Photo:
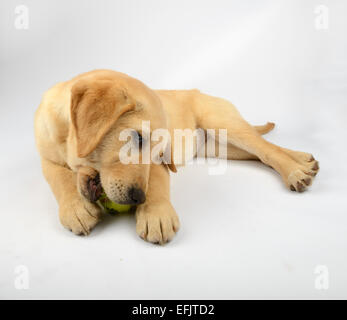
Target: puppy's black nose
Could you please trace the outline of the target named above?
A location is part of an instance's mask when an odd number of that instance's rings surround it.
[[[130,203],[128,204],[133,204],[138,205],[144,203],[146,199],[145,193],[140,189],[139,188],[131,187],[128,191],[128,196],[130,200]]]

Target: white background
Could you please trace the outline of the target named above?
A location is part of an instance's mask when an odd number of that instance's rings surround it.
[[[347,76],[347,4],[345,0],[183,1],[136,0],[100,1],[5,1],[0,2],[0,128],[1,140],[0,179],[0,298],[59,298],[153,299],[312,298],[347,298],[347,202],[346,198]],[[198,88],[202,91],[229,99],[236,105],[246,119],[255,125],[274,120],[277,126],[267,139],[283,146],[312,153],[320,162],[321,170],[310,190],[302,194],[293,193],[285,189],[277,173],[257,162],[230,162],[225,175],[209,176],[207,166],[188,166],[172,176],[172,201],[180,217],[182,227],[175,239],[167,246],[155,246],[144,242],[136,236],[134,216],[107,217],[88,237],[77,237],[63,228],[59,223],[55,199],[42,175],[33,135],[33,116],[44,91],[54,84],[94,68],[107,68],[121,71],[140,79],[152,88]],[[15,6],[25,4],[29,10],[29,29],[20,31],[15,28]],[[322,3],[329,8],[329,28],[321,31],[315,27],[315,8]],[[320,264],[329,269],[329,289],[316,290],[314,270]],[[29,290],[15,289],[15,267],[25,265],[29,271]]]

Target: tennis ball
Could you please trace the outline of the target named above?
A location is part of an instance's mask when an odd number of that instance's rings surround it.
[[[106,212],[111,214],[116,213],[120,213],[127,212],[131,209],[132,205],[128,204],[119,204],[112,201],[108,198],[104,191],[103,190],[99,199],[99,202]]]

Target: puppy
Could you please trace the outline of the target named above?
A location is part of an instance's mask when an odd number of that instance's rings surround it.
[[[35,134],[37,147],[40,154],[43,172],[59,204],[59,215],[62,225],[76,234],[88,234],[101,218],[101,210],[95,202],[101,194],[101,185],[109,198],[116,203],[136,205],[136,230],[139,236],[149,242],[162,244],[171,240],[180,227],[178,217],[170,201],[169,182],[169,170],[176,172],[174,138],[162,148],[171,152],[169,161],[158,163],[142,161],[140,149],[146,146],[151,150],[159,144],[143,135],[143,121],[149,121],[151,133],[158,129],[165,129],[172,138],[176,129],[202,129],[204,133],[209,129],[226,129],[226,137],[227,159],[257,159],[276,170],[281,176],[286,186],[293,191],[302,192],[310,185],[319,168],[318,163],[311,154],[286,149],[267,142],[261,135],[271,130],[275,124],[253,127],[247,123],[232,104],[226,100],[201,93],[197,90],[152,90],[141,82],[124,74],[109,70],[95,70],[80,75],[68,81],[57,84],[46,92],[35,115]],[[139,162],[126,164],[120,161],[122,148],[125,143],[121,138],[122,132],[129,129],[137,142]],[[195,147],[193,154],[197,152]]]

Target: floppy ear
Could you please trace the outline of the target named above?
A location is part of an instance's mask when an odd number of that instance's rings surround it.
[[[71,119],[77,142],[77,151],[78,157],[86,157],[95,149],[100,141],[106,134],[121,115],[126,112],[135,108],[135,104],[131,102],[123,90],[118,87],[113,81],[107,80],[80,80],[71,88]]]
[[[177,169],[174,162],[173,147],[172,139],[170,139],[171,141],[167,144],[166,148],[170,153],[170,161],[167,162],[169,163],[165,163],[170,170],[175,173],[177,172]]]
[[[177,171],[177,169],[174,162],[173,149],[172,145],[171,147],[171,160],[169,164],[167,164],[169,169],[173,172],[176,173]]]

